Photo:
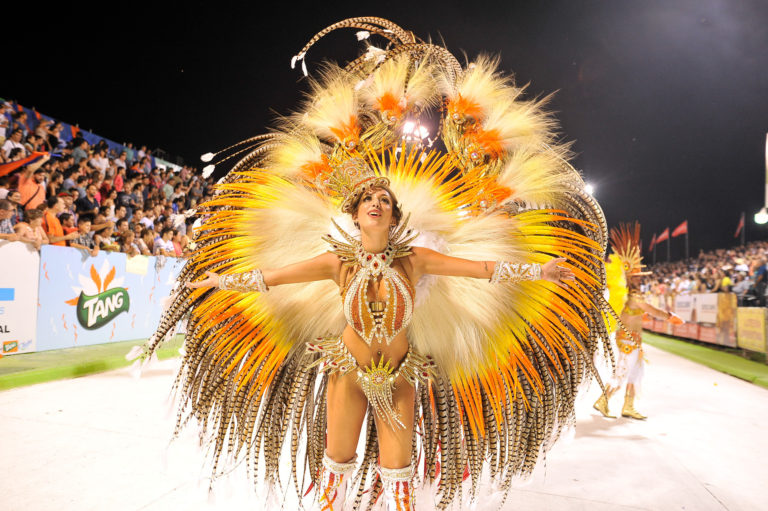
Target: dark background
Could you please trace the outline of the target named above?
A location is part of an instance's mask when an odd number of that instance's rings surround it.
[[[560,119],[564,138],[575,141],[575,165],[596,188],[595,195],[604,208],[610,226],[637,219],[642,223],[646,246],[653,233],[689,220],[691,251],[732,245],[740,212],[747,212],[747,240],[768,238],[768,226],[756,226],[751,217],[764,203],[766,133],[768,128],[768,3],[763,0],[557,0],[529,2],[488,2],[324,3],[254,2],[235,4],[216,2],[92,4],[88,3],[35,8],[7,23],[1,95],[114,140],[160,148],[195,165],[201,152],[215,151],[264,130],[276,112],[288,113],[307,87],[300,71],[289,69],[290,59],[314,33],[342,18],[365,15],[384,16],[421,37],[441,41],[463,61],[462,51],[471,58],[482,52],[499,53],[504,69],[514,73],[519,84],[528,83],[530,96],[556,92],[550,106]],[[325,58],[340,61],[355,57],[362,48],[350,29],[333,33],[308,52],[310,73]],[[684,237],[672,239],[672,259],[683,255]],[[656,257],[665,258],[666,247],[662,244]]]

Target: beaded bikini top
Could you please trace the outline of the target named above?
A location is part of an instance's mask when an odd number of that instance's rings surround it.
[[[360,243],[344,231],[333,221],[336,228],[348,242],[341,242],[328,235],[322,238],[331,245],[331,252],[339,256],[341,260],[359,267],[343,286],[341,291],[345,317],[357,334],[369,345],[375,340],[383,341],[388,345],[410,322],[413,312],[415,292],[409,280],[401,273],[390,266],[394,260],[412,254],[408,243],[416,237],[410,229],[406,230],[407,218],[391,235],[386,249],[380,253],[370,253],[365,251]],[[383,288],[387,296],[381,299],[379,291]]]

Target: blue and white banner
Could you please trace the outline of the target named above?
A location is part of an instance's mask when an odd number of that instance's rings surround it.
[[[125,254],[102,251],[95,258],[82,250],[66,247],[44,246],[41,251],[36,350],[40,351],[70,347],[148,338],[157,327],[162,310],[162,300],[169,295],[173,284],[184,263],[182,259],[138,256],[129,259]]]

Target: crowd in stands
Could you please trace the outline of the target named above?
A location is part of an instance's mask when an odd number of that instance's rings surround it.
[[[22,160],[34,152],[49,153],[0,178],[0,240],[21,241],[38,248],[44,244],[77,247],[95,256],[101,250],[125,252],[129,257],[141,254],[184,257],[190,250],[188,232],[195,217],[184,213],[212,196],[212,178],[205,179],[193,169],[185,166],[179,169],[153,168],[151,154],[144,146],[137,150],[130,144],[118,155],[103,141],[91,146],[84,138],[75,138],[68,143],[59,139],[60,124],[43,119],[39,122],[27,118],[27,114],[2,105],[0,112],[0,164]]]
[[[700,253],[698,257],[672,262],[664,262],[649,266],[653,274],[645,278],[642,287],[642,291],[666,298],[663,303],[672,304],[674,295],[698,293],[731,292],[737,294],[739,306],[766,306],[766,286],[768,278],[768,241],[754,241],[743,246]]]

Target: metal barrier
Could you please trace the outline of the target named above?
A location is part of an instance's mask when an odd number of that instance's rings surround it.
[[[643,326],[646,330],[730,347],[738,347],[753,351],[766,352],[766,308],[750,307],[738,307],[736,295],[732,293],[703,293],[697,294],[676,295],[670,299],[656,296],[649,297],[649,302],[660,308],[671,310],[687,322],[682,325],[672,325],[668,322],[652,319],[644,319]]]

